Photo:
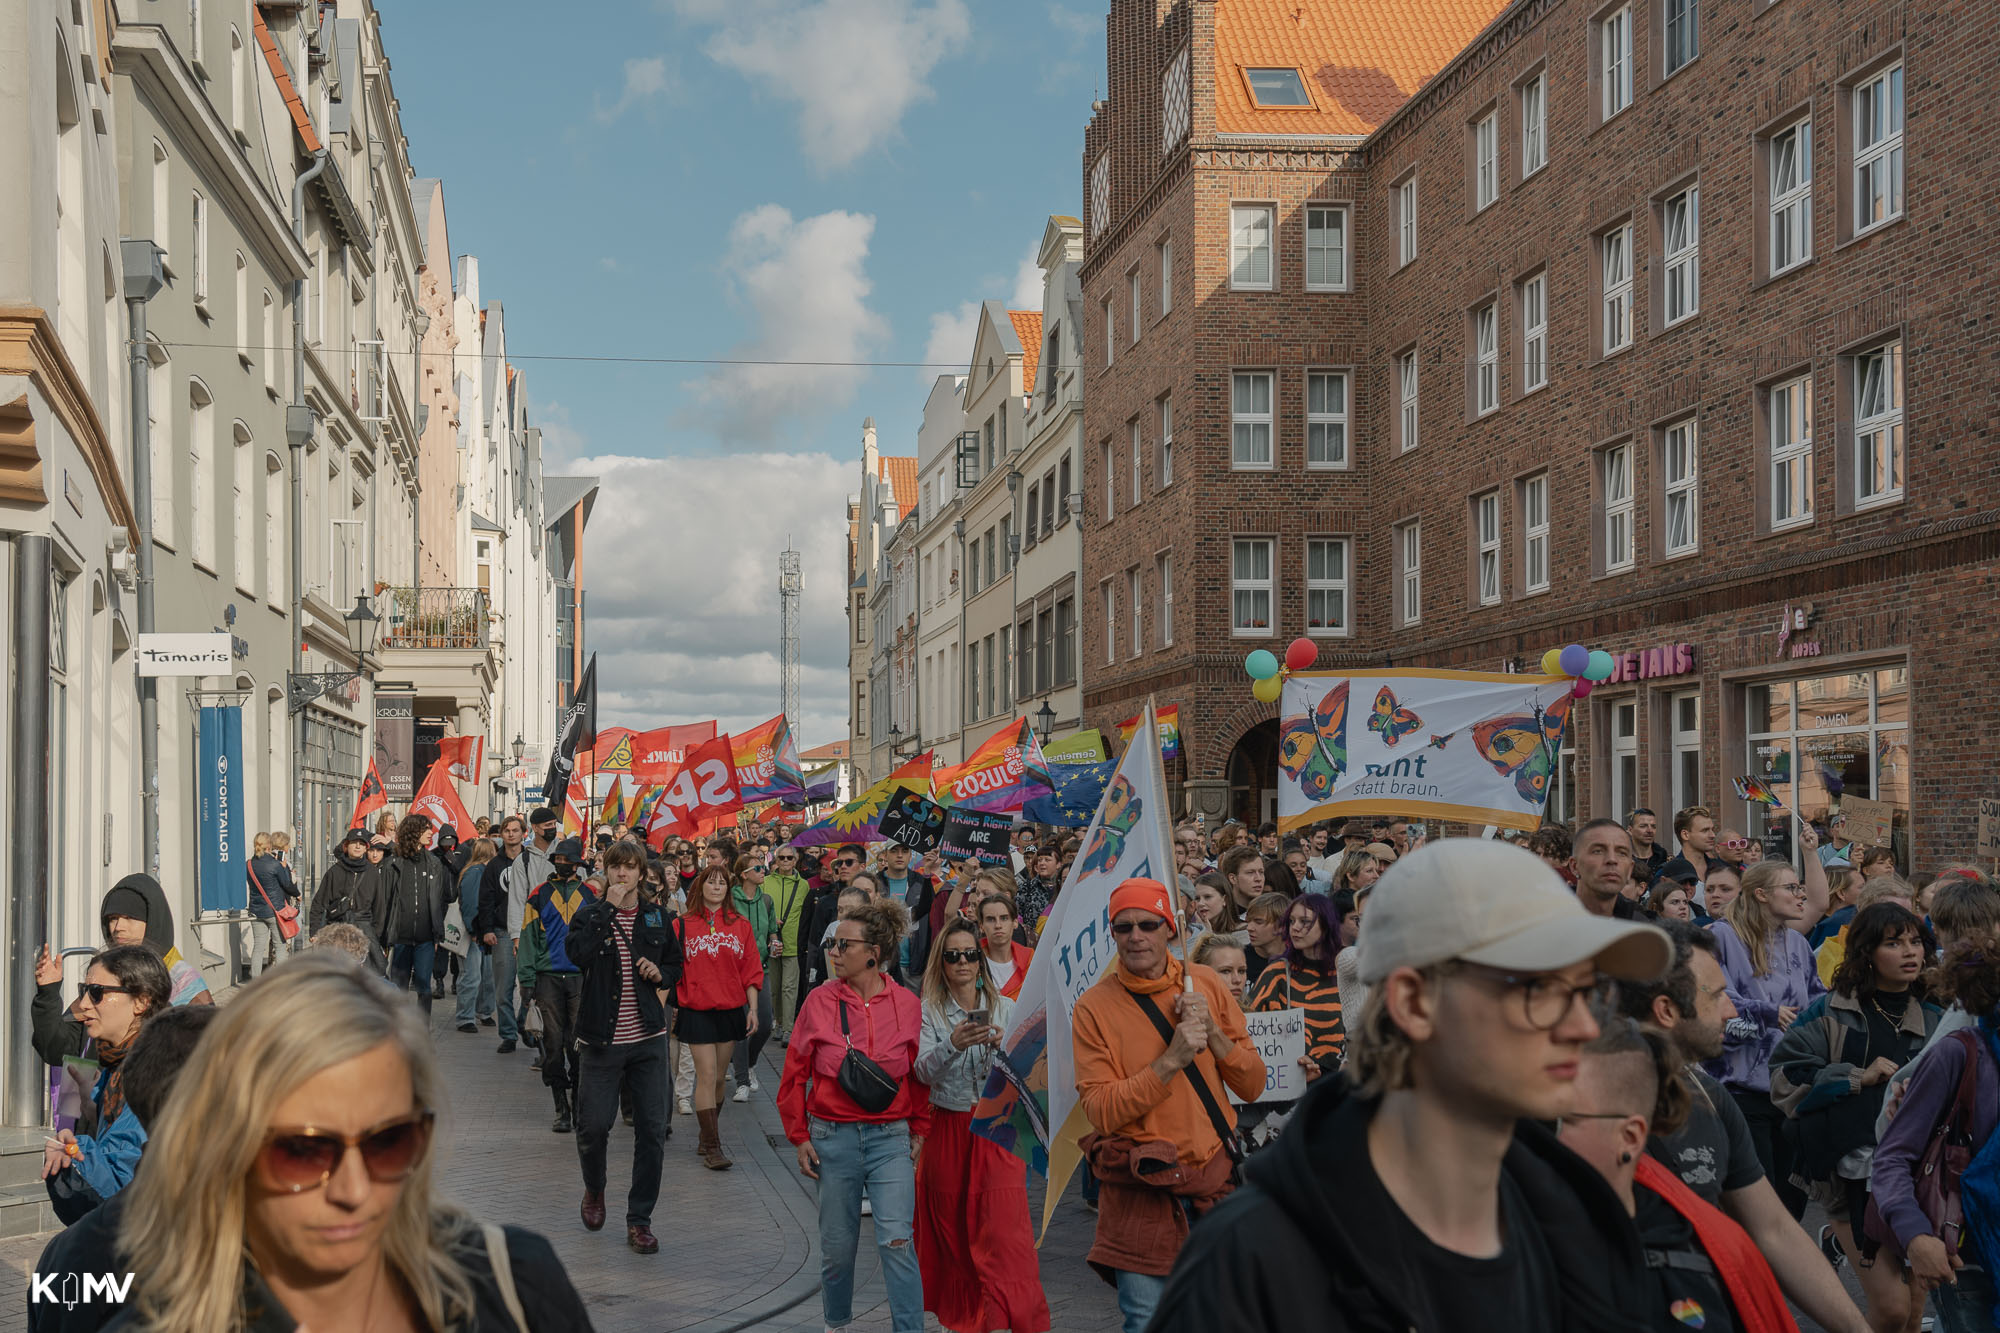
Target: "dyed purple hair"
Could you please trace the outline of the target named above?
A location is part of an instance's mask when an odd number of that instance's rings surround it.
[[[1286,947],[1284,955],[1288,960],[1300,956],[1310,964],[1330,972],[1334,969],[1336,958],[1341,947],[1340,920],[1336,904],[1332,895],[1320,893],[1305,893],[1295,899],[1287,909],[1284,919]],[[1321,938],[1314,955],[1305,955],[1291,940],[1290,921],[1302,905],[1309,908],[1320,923]]]

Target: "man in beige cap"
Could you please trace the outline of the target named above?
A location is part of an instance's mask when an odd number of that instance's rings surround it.
[[[1358,970],[1370,992],[1348,1036],[1348,1069],[1307,1094],[1279,1142],[1249,1160],[1244,1185],[1193,1233],[1161,1298],[1152,1333],[1210,1330],[1592,1329],[1604,1333],[1642,1333],[1647,1286],[1640,1238],[1615,1193],[1541,1124],[1577,1111],[1575,1085],[1582,1047],[1599,1034],[1592,1004],[1608,1009],[1617,977],[1650,981],[1670,965],[1670,941],[1656,927],[1592,916],[1546,862],[1524,850],[1487,840],[1449,839],[1414,848],[1374,885]]]

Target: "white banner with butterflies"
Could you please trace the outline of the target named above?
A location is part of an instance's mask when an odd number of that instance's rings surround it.
[[[1537,828],[1558,766],[1576,681],[1565,677],[1417,669],[1390,673],[1291,672],[1283,684],[1279,738],[1278,825],[1286,832],[1325,818],[1373,814],[1427,816],[1527,830]]]

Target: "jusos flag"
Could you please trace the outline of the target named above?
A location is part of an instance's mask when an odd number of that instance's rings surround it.
[[[1363,814],[1419,814],[1525,830],[1537,828],[1559,765],[1564,730],[1574,699],[1574,681],[1566,677],[1409,669],[1395,674],[1293,672],[1283,685],[1278,754],[1278,826],[1283,833],[1329,817]]]
[[[662,849],[668,835],[693,836],[705,822],[742,810],[744,803],[736,782],[730,736],[723,734],[692,749],[656,801],[646,829],[647,840],[656,851]]]
[[[1048,764],[1029,722],[1023,718],[1014,729],[1002,728],[980,746],[963,764],[937,775],[940,803],[972,810],[1000,813],[1017,811],[1031,799],[1054,792]]]
[[[786,718],[782,714],[746,732],[737,734],[732,738],[733,756],[738,787],[745,804],[777,799],[802,799],[805,791],[797,749]]]

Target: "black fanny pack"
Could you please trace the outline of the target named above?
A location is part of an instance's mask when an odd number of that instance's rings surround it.
[[[846,1004],[836,1000],[843,1036],[847,1049],[837,1074],[837,1082],[842,1091],[868,1114],[879,1114],[886,1111],[894,1102],[900,1090],[900,1081],[889,1073],[878,1063],[852,1045]]]

